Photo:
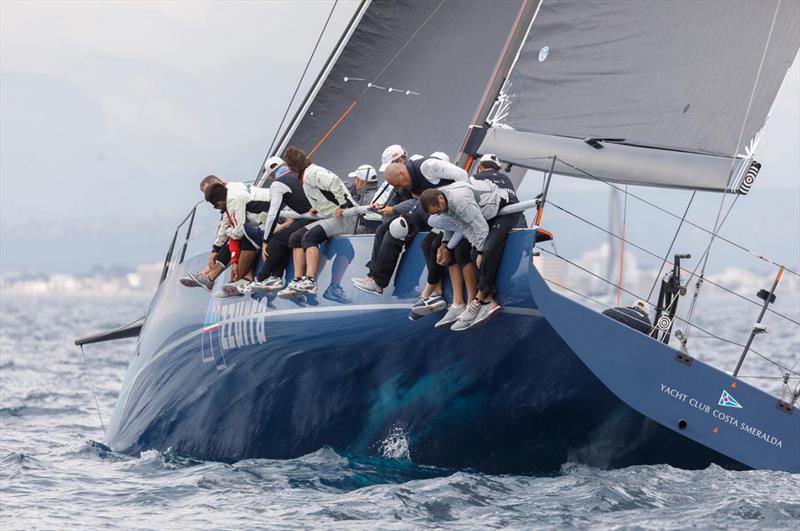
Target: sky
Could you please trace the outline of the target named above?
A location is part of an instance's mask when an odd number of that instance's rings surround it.
[[[213,173],[234,181],[254,178],[332,4],[328,1],[306,0],[295,2],[0,2],[0,269],[8,271],[83,272],[97,264],[131,266],[162,260],[175,226],[200,196],[196,186],[201,177]],[[729,229],[763,252],[789,264],[800,264],[800,71],[796,59],[780,92],[756,156],[765,166],[751,195],[738,206]],[[312,80],[358,3],[340,0],[306,81]],[[608,216],[591,182],[569,180],[553,188],[580,207],[594,207],[599,221]],[[669,223],[641,213],[632,232],[643,237],[669,229]],[[640,193],[680,210],[684,198],[645,190]],[[699,199],[698,222],[716,209],[718,194]],[[214,213],[203,204],[196,225],[201,230],[213,224]],[[568,252],[580,253],[595,243],[575,235]],[[209,234],[192,241],[196,253],[209,247]],[[574,234],[565,228],[561,238]]]

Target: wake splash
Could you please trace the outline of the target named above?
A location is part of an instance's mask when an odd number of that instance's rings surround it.
[[[380,443],[378,448],[381,454],[384,458],[391,459],[406,460],[411,461],[410,451],[407,434],[401,426],[395,424],[387,437]]]

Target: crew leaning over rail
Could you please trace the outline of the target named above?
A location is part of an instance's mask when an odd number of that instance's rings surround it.
[[[271,203],[265,219],[263,231],[262,256],[268,267],[265,267],[252,287],[253,291],[266,291],[279,290],[284,287],[282,278],[291,256],[290,238],[294,232],[313,222],[308,219],[288,219],[279,224],[280,211],[285,207],[299,214],[309,213],[311,205],[307,198],[299,176],[291,170],[281,157],[272,156],[265,163],[266,178],[271,181],[270,187]]]
[[[343,217],[343,210],[355,206],[355,201],[340,178],[332,172],[312,162],[303,151],[296,147],[289,145],[284,154],[284,158],[289,168],[299,176],[307,199],[311,205],[310,213],[322,218],[293,232],[288,242],[293,254],[295,277],[278,295],[283,298],[289,298],[302,293],[315,295],[318,291],[316,281],[320,253],[319,245],[337,235],[354,233],[357,216]],[[332,286],[339,286],[339,279],[333,279]]]
[[[258,216],[268,211],[270,207],[270,190],[243,183],[231,182],[224,184],[215,182],[209,186],[204,194],[207,201],[223,213],[223,217],[227,224],[223,233],[218,232],[215,248],[227,243],[230,250],[231,282],[225,285],[214,296],[220,298],[245,294],[249,292],[249,284],[253,281],[254,269],[257,263],[257,253],[261,248],[263,237],[263,230],[258,223],[248,223],[248,215]]]
[[[392,162],[386,166],[385,176],[386,182],[393,186],[395,194],[410,194],[411,198],[397,204],[393,210],[401,206],[410,209],[400,217],[381,225],[376,232],[372,258],[368,264],[369,276],[362,279],[353,279],[354,286],[360,290],[378,295],[382,295],[391,278],[403,248],[413,240],[413,236],[420,230],[428,230],[427,215],[419,207],[417,198],[424,190],[450,184],[459,181],[465,181],[468,177],[466,171],[449,162],[431,157],[414,160],[406,160],[399,162]]]
[[[421,242],[428,269],[428,283],[440,281],[444,266],[447,267],[453,291],[453,301],[444,316],[434,326],[438,328],[449,327],[453,325],[466,308],[466,302],[473,300],[476,296],[478,279],[478,271],[471,257],[471,246],[450,217],[439,215],[431,215],[428,222],[432,228],[441,229],[438,235],[433,232]],[[489,180],[501,188],[514,191],[514,184],[508,176],[500,171],[500,162],[495,154],[484,154],[479,159],[475,174],[470,177],[470,182]],[[433,308],[426,306],[412,309],[419,315],[425,315],[433,312]],[[443,237],[449,233],[448,239]]]
[[[231,218],[227,213],[223,211],[217,229],[214,243],[205,269],[199,272],[188,272],[186,277],[180,279],[181,284],[187,287],[204,287],[210,291],[213,287],[215,280],[231,263],[233,258],[230,245],[229,233],[232,229]],[[214,175],[209,175],[200,181],[200,190],[206,198],[214,185],[229,187],[235,190],[244,189],[249,186],[242,183],[228,183]],[[246,224],[255,227],[261,224],[264,209],[268,206],[268,198],[266,204],[255,202],[246,206]],[[223,292],[227,292],[227,296],[239,295],[238,284],[241,275],[238,266],[231,273],[231,282],[224,286]],[[253,193],[260,198],[268,197],[259,188]],[[238,241],[233,243],[237,256],[237,263],[239,250]]]
[[[469,303],[456,322],[452,325],[451,330],[461,331],[484,322],[501,310],[501,306],[495,301],[496,287],[496,279],[507,236],[511,230],[520,223],[521,214],[498,215],[499,210],[508,205],[518,202],[514,191],[500,188],[489,180],[473,180],[469,182],[461,182],[435,189],[425,190],[420,197],[420,205],[428,215],[438,214],[450,218],[472,245],[474,259],[479,271],[477,296]]]

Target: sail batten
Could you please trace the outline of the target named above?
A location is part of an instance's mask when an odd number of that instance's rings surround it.
[[[608,174],[609,152],[582,151],[582,146],[550,137],[615,139],[615,144],[630,146],[637,162],[611,165],[621,174],[608,176],[621,182],[641,181],[646,184],[702,189],[723,190],[737,179],[741,159],[751,156],[778,90],[800,47],[800,3],[777,0],[739,0],[734,2],[669,0],[638,2],[618,0],[543,0],[498,102],[495,113],[486,120],[498,134],[488,134],[481,152],[496,152],[506,160],[526,165],[512,156],[533,159],[543,156],[575,157],[577,153],[590,170]],[[667,179],[660,169],[648,170],[639,164],[644,159],[681,161],[676,168],[698,174]],[[661,150],[708,157],[712,163],[699,158],[662,154]],[[508,148],[496,142],[500,136],[514,145]],[[567,152],[547,152],[561,145]],[[719,166],[719,170],[711,176],[707,169]],[[697,168],[683,163],[698,160]]]
[[[381,153],[387,145],[399,143],[411,153],[428,153],[442,151],[452,156],[456,155],[484,94],[487,83],[493,75],[512,28],[525,0],[481,0],[466,2],[455,0],[420,1],[416,0],[372,0],[318,92],[314,95],[281,145],[295,144],[308,152],[313,150],[313,159],[343,177],[363,163],[379,166]]]

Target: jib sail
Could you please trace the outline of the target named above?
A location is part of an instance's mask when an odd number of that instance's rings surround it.
[[[528,30],[527,37],[490,116],[480,151],[498,153],[502,159],[531,168],[548,170],[551,156],[558,156],[557,173],[636,184],[711,190],[733,189],[745,170],[780,85],[800,46],[800,3],[776,0],[745,0],[722,2],[716,0],[624,1],[543,0]]]

